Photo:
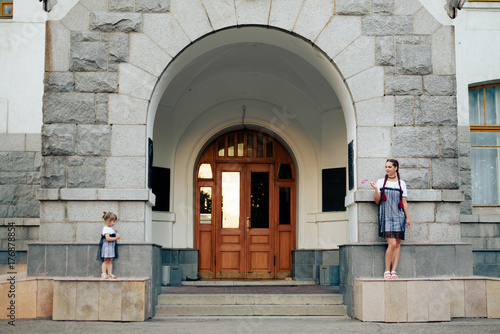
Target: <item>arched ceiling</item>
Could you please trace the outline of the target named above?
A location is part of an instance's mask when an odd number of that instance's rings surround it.
[[[340,107],[340,102],[331,87],[317,70],[302,58],[291,52],[276,46],[262,43],[247,42],[225,45],[200,55],[186,66],[170,83],[164,93],[159,104],[160,109],[167,108],[171,110],[183,109],[182,105],[194,100],[199,103],[198,108],[208,109],[219,103],[232,100],[252,98],[252,99],[267,100],[273,95],[271,103],[279,105],[288,105],[287,96],[298,91],[309,97],[309,103],[314,105],[311,109],[322,111]],[[273,82],[272,92],[268,91],[270,87],[263,82]],[[211,89],[198,89],[207,86]]]

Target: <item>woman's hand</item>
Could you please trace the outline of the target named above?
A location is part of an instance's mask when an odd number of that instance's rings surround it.
[[[408,218],[406,221],[406,225],[408,229],[409,228],[411,227],[411,222]]]
[[[376,184],[375,182],[371,181],[370,180],[370,185],[375,189],[377,189]]]

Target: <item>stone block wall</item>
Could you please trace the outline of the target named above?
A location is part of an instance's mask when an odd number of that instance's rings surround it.
[[[27,250],[27,243],[38,240],[40,206],[35,194],[40,187],[41,141],[40,134],[0,133],[0,249],[8,249],[8,227],[15,227],[14,243],[17,250]]]
[[[465,242],[471,243],[474,250],[500,250],[500,215],[480,215],[461,215],[461,231],[462,241]]]
[[[314,281],[318,284],[320,284],[320,273],[322,266],[339,266],[339,249],[297,249],[292,251],[292,274],[293,280],[302,281]]]
[[[473,261],[474,265],[473,269],[474,275],[480,276],[495,277],[500,277],[500,250],[496,249],[497,250],[473,250]]]
[[[162,262],[162,266],[167,266],[178,267],[181,271],[181,281],[192,280],[198,280],[198,249],[185,249],[165,248],[161,249]]]

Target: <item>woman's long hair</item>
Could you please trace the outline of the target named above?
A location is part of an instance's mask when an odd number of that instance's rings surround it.
[[[399,171],[399,164],[397,160],[393,159],[387,159],[386,162],[389,162],[393,164],[393,166],[397,168],[396,171],[398,182],[398,183],[400,190],[400,201],[398,206],[399,208],[403,208],[404,207],[403,200],[403,191],[402,191],[400,178]],[[381,194],[381,200],[386,202],[387,198],[385,194],[385,189],[386,183],[388,179],[388,175],[386,174],[385,176]]]

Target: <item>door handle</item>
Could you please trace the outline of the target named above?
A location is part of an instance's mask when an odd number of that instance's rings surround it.
[[[251,224],[251,219],[252,218],[248,217],[246,219],[246,231],[248,232],[250,228]]]

